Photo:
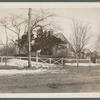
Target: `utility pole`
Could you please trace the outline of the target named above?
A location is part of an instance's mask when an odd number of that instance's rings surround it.
[[[28,66],[30,69],[31,65],[31,35],[30,31],[31,25],[31,14],[32,8],[29,8],[28,13]]]
[[[6,40],[6,57],[5,66],[7,66],[8,54],[8,38],[6,26],[5,27]]]

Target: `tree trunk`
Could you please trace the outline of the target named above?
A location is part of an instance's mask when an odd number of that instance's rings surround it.
[[[78,68],[79,66],[79,57],[78,53],[76,53],[77,65]]]

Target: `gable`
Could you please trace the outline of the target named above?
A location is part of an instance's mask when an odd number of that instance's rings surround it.
[[[58,38],[59,38],[67,44],[63,44],[66,45],[67,48],[74,52],[74,50],[70,43],[65,36],[61,33],[57,33],[53,35]]]

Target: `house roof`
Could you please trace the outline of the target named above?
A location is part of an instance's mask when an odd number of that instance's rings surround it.
[[[67,42],[65,43],[69,43],[66,37],[61,33],[57,33],[53,35],[56,36],[56,37],[62,39],[60,40]]]
[[[53,35],[56,36],[58,38],[59,38],[64,41],[64,42],[69,44],[72,49],[73,52],[74,50],[70,43],[67,39],[63,34],[64,33],[57,33]]]

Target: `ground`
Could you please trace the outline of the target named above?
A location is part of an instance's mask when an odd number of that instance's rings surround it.
[[[90,67],[80,67],[64,66],[65,67],[54,69],[48,69],[30,70],[0,70],[0,92],[3,93],[68,93],[87,92],[100,92],[100,67],[88,66]]]

